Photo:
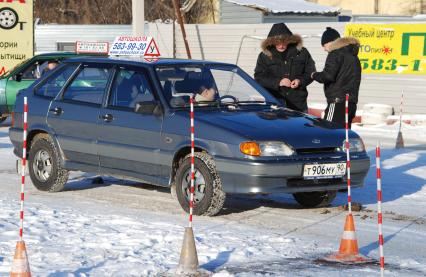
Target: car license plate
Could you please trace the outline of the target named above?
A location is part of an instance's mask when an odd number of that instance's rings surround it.
[[[341,163],[319,164],[310,164],[304,165],[303,177],[307,179],[324,178],[336,178],[344,176],[346,172],[346,163],[342,162]]]

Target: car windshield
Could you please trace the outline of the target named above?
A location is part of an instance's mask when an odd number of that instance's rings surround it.
[[[163,66],[155,68],[163,90],[163,93],[172,108],[187,107],[191,96],[195,98],[195,104],[199,106],[238,106],[261,105],[278,105],[278,102],[249,76],[239,68],[234,66],[222,66],[218,65],[202,66],[191,66],[175,65],[171,66]]]

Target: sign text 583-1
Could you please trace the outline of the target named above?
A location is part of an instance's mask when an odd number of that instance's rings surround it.
[[[354,24],[350,23],[345,26],[345,36],[351,36],[357,38],[360,42],[359,56],[362,68],[364,73],[389,74],[397,73],[410,74],[426,74],[426,24],[412,24],[408,23],[394,24]]]
[[[387,59],[387,60],[379,58],[374,59],[364,58],[360,58],[361,66],[363,71],[367,70],[374,71],[382,71],[384,70],[390,72],[394,72],[398,71],[399,68],[405,68],[410,71],[413,72],[419,72],[422,60],[418,59],[413,60],[408,63],[404,62],[399,62],[398,59]]]

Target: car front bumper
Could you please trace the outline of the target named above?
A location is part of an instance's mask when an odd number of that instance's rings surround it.
[[[347,180],[346,176],[337,178],[317,179],[303,179],[303,168],[304,164],[345,162],[345,160],[325,159],[318,160],[308,159],[277,161],[246,161],[215,158],[217,170],[221,179],[223,190],[228,193],[287,193],[338,190],[347,188]],[[351,187],[362,187],[370,166],[370,160],[368,156],[351,158]]]

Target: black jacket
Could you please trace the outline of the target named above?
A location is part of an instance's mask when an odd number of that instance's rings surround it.
[[[358,57],[359,47],[359,41],[355,38],[347,37],[345,38],[339,38],[331,44],[330,51],[327,57],[324,69],[322,72],[317,72],[313,74],[313,79],[324,84],[324,91],[328,103],[341,102],[345,101],[345,95],[349,93],[349,101],[356,104],[358,100],[359,89],[361,80],[361,65]]]
[[[275,46],[269,47],[259,54],[255,70],[254,77],[257,82],[265,88],[278,99],[284,99],[294,105],[297,109],[302,111],[307,109],[307,100],[308,92],[306,87],[313,81],[310,76],[312,72],[315,72],[315,64],[310,54],[307,49],[298,45],[290,44],[287,50],[282,53],[278,52],[275,48]],[[285,77],[291,80],[298,79],[302,82],[299,87],[295,89],[279,86],[280,80]]]

